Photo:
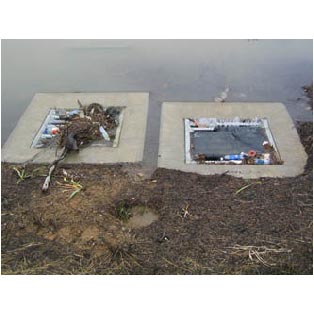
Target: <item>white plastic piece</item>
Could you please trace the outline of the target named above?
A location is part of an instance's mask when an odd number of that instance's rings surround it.
[[[100,126],[99,128],[99,132],[100,131],[102,135],[105,140],[110,141],[110,138],[108,134],[102,126]]]

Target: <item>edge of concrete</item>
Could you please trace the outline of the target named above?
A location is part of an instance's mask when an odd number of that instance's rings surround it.
[[[303,173],[307,158],[303,145],[301,143],[294,124],[283,103],[256,102],[237,103],[187,102],[163,102],[162,107],[159,150],[158,159],[158,167],[173,169],[189,172],[193,172],[206,175],[221,174],[228,171],[228,174],[238,177],[250,178],[269,177],[291,177]],[[243,118],[266,117],[280,153],[284,161],[284,165],[261,165],[257,166],[217,165],[197,165],[185,164],[184,159],[184,128],[182,120],[187,117],[200,117],[203,116],[225,118],[233,118],[238,115]]]
[[[83,103],[99,102],[108,105],[125,106],[124,119],[121,129],[119,145],[115,148],[109,147],[87,147],[81,150],[79,154],[68,155],[66,163],[109,163],[132,162],[140,162],[143,158],[147,120],[147,116],[149,101],[149,93],[139,92],[112,92],[110,93],[39,93],[35,94],[30,104],[26,109],[20,118],[16,126],[3,146],[1,157],[2,162],[7,162],[22,163],[34,158],[34,163],[48,163],[54,160],[54,153],[55,149],[38,150],[31,147],[32,140],[40,127],[49,109],[54,107],[67,108],[77,108],[77,98]]]

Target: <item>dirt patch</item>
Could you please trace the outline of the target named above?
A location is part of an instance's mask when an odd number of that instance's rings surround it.
[[[154,213],[152,209],[149,208],[144,206],[136,206],[131,209],[131,216],[128,221],[126,225],[131,228],[142,228],[148,226],[158,219],[158,216]]]
[[[99,236],[99,229],[95,226],[89,226],[82,232],[81,237],[80,237],[83,242],[88,242],[88,241],[97,239]]]
[[[312,274],[313,255],[313,226],[312,123],[299,123],[298,131],[309,158],[303,174],[293,178],[262,178],[258,180],[246,180],[225,175],[206,176],[158,168],[150,177],[136,175],[146,171],[139,165],[61,165],[54,174],[49,192],[45,195],[40,191],[44,179],[37,170],[32,177],[17,183],[18,177],[11,164],[2,163],[2,221],[2,274]],[[63,168],[85,187],[70,200],[70,192],[56,182],[63,182]],[[121,201],[127,203],[131,212],[128,223],[117,217],[116,208]],[[32,173],[39,165],[28,165],[25,172]],[[147,215],[140,215],[144,208],[149,208]],[[132,227],[132,214],[136,222]]]

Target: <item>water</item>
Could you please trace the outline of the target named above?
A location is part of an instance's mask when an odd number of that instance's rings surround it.
[[[160,106],[163,101],[211,101],[229,86],[227,101],[276,101],[283,102],[294,120],[312,121],[312,111],[308,111],[308,106],[301,87],[312,82],[313,72],[313,40],[133,40],[2,40],[2,114],[1,141],[2,145],[14,128],[20,116],[31,101],[34,94],[38,92],[92,92],[127,91],[150,91],[150,102],[144,159],[149,163],[155,162],[157,157],[160,116]]]

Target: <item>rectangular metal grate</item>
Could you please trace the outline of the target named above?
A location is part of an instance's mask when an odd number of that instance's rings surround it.
[[[269,128],[267,119],[261,119],[257,118],[253,119],[241,119],[237,117],[232,119],[203,118],[193,119],[190,118],[184,119],[185,131],[185,163],[222,164],[275,164],[282,163],[278,150]]]
[[[41,126],[35,136],[30,147],[35,148],[55,147],[57,144],[57,139],[58,135],[53,132],[54,127],[58,128],[66,125],[67,121],[67,117],[73,112],[78,115],[83,116],[82,110],[78,109],[72,109],[57,108],[49,110]],[[118,145],[121,129],[123,121],[123,111],[125,107],[117,107],[120,111],[119,115],[117,119],[118,127],[114,130],[115,136],[113,141],[106,139],[97,140],[90,144],[90,146],[100,146],[117,147]]]

